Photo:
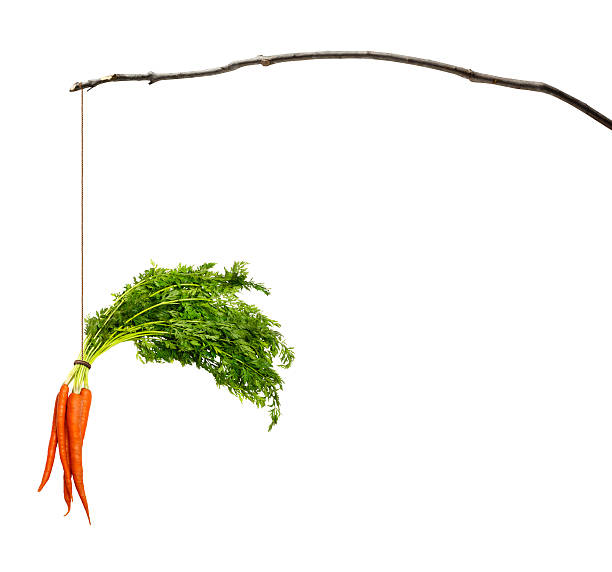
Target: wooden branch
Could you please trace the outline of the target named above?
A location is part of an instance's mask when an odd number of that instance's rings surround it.
[[[244,67],[256,65],[269,66],[274,64],[297,61],[324,59],[365,59],[382,60],[418,66],[453,74],[477,83],[484,83],[511,88],[545,93],[561,100],[584,113],[612,131],[612,120],[582,101],[546,83],[501,77],[475,72],[470,69],[430,60],[390,53],[367,51],[321,51],[284,54],[269,56],[260,56],[243,60],[239,60],[223,66],[200,71],[167,73],[125,74],[115,74],[96,79],[75,83],[69,91],[75,92],[86,88],[90,89],[104,83],[131,81],[147,81],[151,84],[161,81],[212,76],[230,72]]]

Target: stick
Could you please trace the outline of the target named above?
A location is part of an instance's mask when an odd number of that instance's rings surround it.
[[[75,92],[86,88],[90,89],[104,83],[131,81],[147,81],[151,84],[161,81],[211,76],[231,72],[244,67],[257,65],[268,66],[274,64],[297,61],[324,59],[368,59],[389,61],[423,67],[457,75],[476,83],[483,83],[548,94],[561,100],[582,112],[612,131],[612,120],[582,101],[546,83],[501,77],[476,72],[470,69],[430,60],[390,53],[367,51],[321,51],[284,54],[269,56],[262,56],[236,61],[226,65],[199,71],[166,73],[126,74],[114,74],[74,84],[69,91]]]

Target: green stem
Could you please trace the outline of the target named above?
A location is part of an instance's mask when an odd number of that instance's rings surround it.
[[[138,283],[133,285],[129,288],[120,296],[115,300],[113,305],[113,309],[110,313],[107,318],[94,337],[94,340],[100,332],[106,325],[110,319],[125,300],[125,298],[133,289],[146,283],[150,281],[160,275],[155,275]],[[150,298],[161,292],[170,289],[175,288],[178,286],[197,286],[202,287],[202,284],[187,283],[183,284],[177,285],[172,285],[161,289],[149,295]],[[189,274],[187,273],[178,273],[181,274]],[[202,271],[205,273],[206,271]]]
[[[146,330],[121,336],[114,336],[111,338],[96,351],[91,357],[90,363],[111,348],[120,343],[127,341],[133,341],[146,336],[154,334],[165,334],[168,332],[153,330]]]
[[[130,322],[137,317],[150,310],[163,305],[169,305],[176,304],[187,301],[210,301],[210,298],[195,297],[197,298],[183,298],[175,300],[161,302],[147,308],[136,314],[127,320],[126,319],[126,323]]]
[[[181,283],[183,284],[173,285],[169,286],[161,289],[149,295],[150,298],[164,291],[178,287],[191,286],[201,287],[203,285],[191,283]]]

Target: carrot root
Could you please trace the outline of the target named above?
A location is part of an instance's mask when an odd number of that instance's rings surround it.
[[[67,400],[66,419],[68,430],[70,450],[70,466],[74,483],[86,513],[89,523],[91,523],[86,495],[84,486],[82,460],[82,445],[83,443],[81,431],[81,417],[83,401],[81,394],[71,393]]]
[[[72,488],[70,478],[71,473],[68,442],[68,433],[66,425],[66,414],[68,395],[68,384],[63,384],[58,394],[57,413],[56,421],[57,423],[57,435],[60,458],[64,472],[64,479],[65,493],[64,497],[68,508],[69,513],[70,507],[71,492]]]
[[[42,478],[37,492],[41,492],[43,488],[50,478],[54,462],[57,445],[57,430],[56,426],[57,412],[57,406],[59,397],[59,393],[55,400],[51,432],[48,448],[46,463]]]

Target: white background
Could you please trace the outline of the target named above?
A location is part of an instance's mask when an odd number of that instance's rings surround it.
[[[140,365],[132,345],[117,348],[97,361],[89,377],[94,397],[85,450],[85,480],[94,526],[89,527],[78,501],[66,519],[58,464],[44,492],[36,493],[44,462],[54,397],[79,348],[79,95],[67,92],[72,82],[112,73],[201,69],[256,55],[320,49],[371,49],[435,59],[489,73],[549,82],[612,115],[610,11],[605,1],[564,2],[311,2],[300,4],[284,2],[21,2],[2,8],[1,204],[2,394],[0,401],[0,567],[4,570],[212,570],[609,571],[612,566],[612,270],[611,131],[550,96],[476,84],[434,71],[374,61],[310,62],[244,69],[224,76],[175,82],[103,85],[87,93],[86,310],[93,313],[154,259],[160,266],[248,260],[253,275],[273,290],[253,300],[279,322],[298,359],[287,375],[279,426],[267,434],[267,412],[238,402],[201,371],[176,365]]]

